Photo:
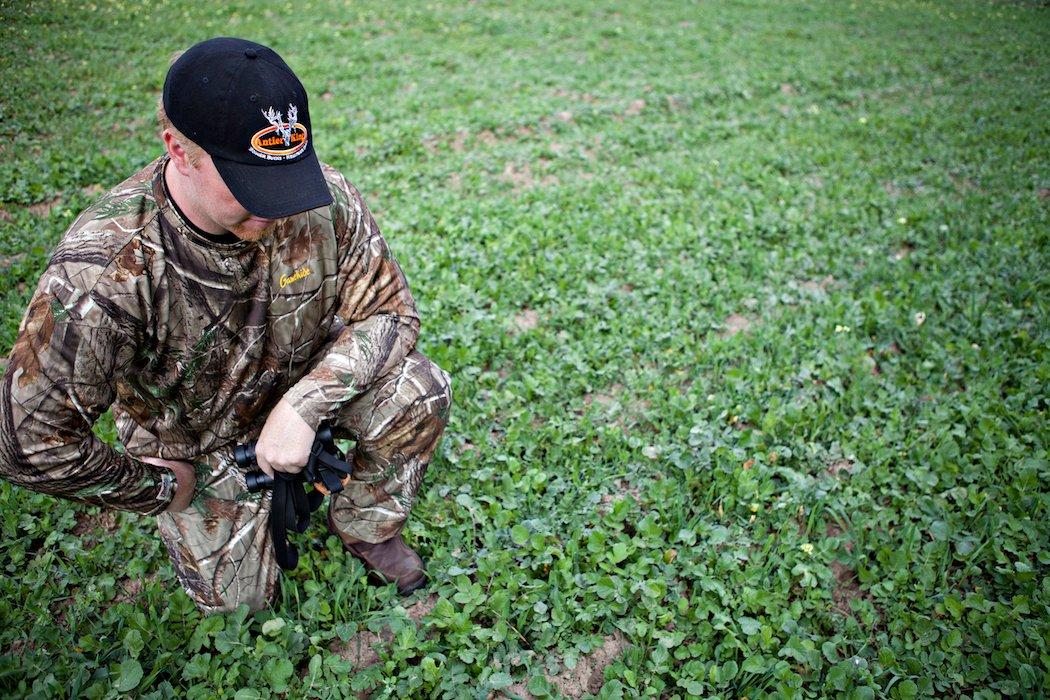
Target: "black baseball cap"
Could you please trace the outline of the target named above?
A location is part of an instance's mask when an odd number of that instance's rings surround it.
[[[196,44],[182,54],[168,70],[163,89],[163,106],[172,124],[210,155],[221,178],[239,203],[250,213],[264,218],[280,218],[331,204],[332,199],[314,151],[306,90],[298,78],[274,50],[260,44],[238,38],[218,37]]]

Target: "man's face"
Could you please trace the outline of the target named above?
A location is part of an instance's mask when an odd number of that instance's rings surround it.
[[[276,221],[255,216],[246,211],[232,194],[217,171],[210,156],[204,152],[195,166],[188,169],[188,188],[200,215],[215,225],[202,227],[213,233],[228,231],[242,240],[255,241],[272,232],[276,225]]]

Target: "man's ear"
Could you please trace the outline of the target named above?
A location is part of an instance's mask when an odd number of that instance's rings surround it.
[[[183,146],[175,137],[170,130],[165,129],[162,136],[167,152],[178,173],[183,176],[189,176],[192,165],[189,163],[187,154]]]

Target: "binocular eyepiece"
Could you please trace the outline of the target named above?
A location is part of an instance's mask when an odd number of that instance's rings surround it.
[[[259,469],[255,453],[256,445],[254,441],[249,443],[239,444],[234,447],[234,457],[237,464],[242,470],[247,470],[245,476],[247,490],[253,494],[273,486],[274,478]]]

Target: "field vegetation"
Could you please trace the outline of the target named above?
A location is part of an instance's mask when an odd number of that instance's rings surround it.
[[[359,186],[415,291],[423,322],[419,348],[453,375],[455,402],[451,422],[405,534],[428,561],[430,586],[408,599],[372,585],[317,518],[272,610],[202,618],[178,586],[151,519],[76,505],[0,485],[0,691],[4,696],[79,697],[446,697],[1036,697],[1050,693],[1050,467],[1047,455],[1047,388],[1050,381],[1050,12],[1045,3],[976,1],[444,2],[203,3],[159,0],[148,3],[0,2],[0,354],[7,355],[48,253],[81,209],[161,152],[152,116],[170,54],[210,35],[240,35],[274,46],[293,66],[310,92],[317,151]]]

